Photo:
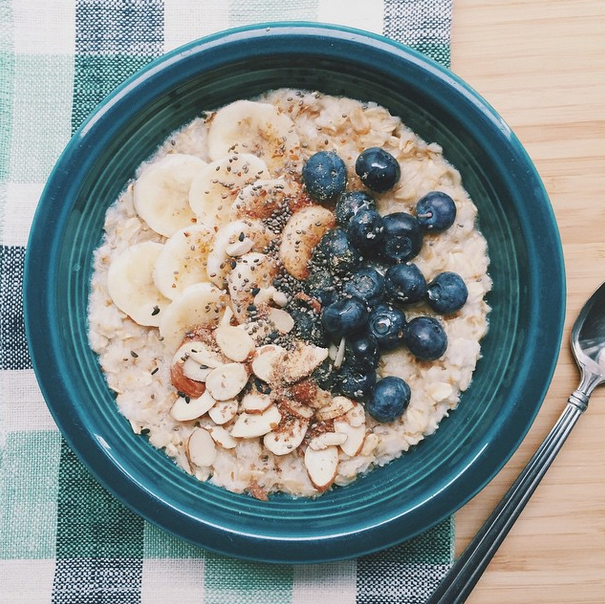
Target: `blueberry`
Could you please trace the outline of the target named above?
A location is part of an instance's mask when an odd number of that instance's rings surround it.
[[[314,262],[322,263],[336,275],[341,275],[352,272],[359,264],[361,260],[359,252],[352,244],[346,232],[342,228],[337,228],[327,232],[322,238],[314,250]]]
[[[362,371],[357,368],[345,365],[338,371],[336,389],[344,396],[358,400],[366,398],[372,391],[376,383],[376,372],[372,369]]]
[[[346,227],[353,216],[361,209],[376,210],[376,203],[374,199],[364,191],[352,191],[343,193],[337,202],[334,210],[337,221],[340,225]]]
[[[388,304],[381,304],[370,312],[368,323],[368,330],[371,335],[375,337],[381,350],[391,350],[396,348],[402,344],[404,335],[406,322],[404,313],[399,309]]]
[[[427,300],[430,307],[436,312],[442,314],[451,314],[457,312],[465,304],[468,297],[468,290],[466,285],[462,278],[457,273],[451,272],[443,272],[438,275],[428,284],[427,291]]]
[[[433,360],[437,359],[443,355],[447,348],[447,336],[440,322],[436,319],[432,317],[421,316],[413,319],[407,324],[405,331],[405,343],[412,354],[421,360]]]
[[[398,212],[387,215],[383,217],[383,233],[381,249],[384,257],[388,260],[395,262],[404,262],[411,259],[417,255],[422,247],[423,237],[419,222],[410,214],[403,212]]]
[[[312,378],[317,384],[321,388],[328,391],[332,390],[336,383],[336,373],[333,369],[333,365],[331,359],[327,359],[316,368],[312,374]]]
[[[302,169],[302,178],[308,192],[313,198],[319,201],[325,201],[333,198],[339,195],[344,191],[347,180],[347,175],[345,163],[335,152],[320,151],[309,158],[304,165]]]
[[[385,274],[385,290],[387,297],[396,302],[403,304],[410,304],[418,302],[424,299],[427,291],[427,284],[424,276],[420,269],[414,264],[410,263],[408,264],[400,264],[394,265],[388,268]]]
[[[324,270],[313,270],[305,283],[306,292],[312,297],[319,301],[322,306],[327,306],[336,300],[337,294],[332,275],[328,272]]]
[[[345,360],[348,365],[362,369],[366,369],[370,367],[374,369],[377,367],[380,359],[380,353],[377,342],[375,337],[369,334],[365,333],[346,338],[345,356]]]
[[[425,195],[417,202],[416,209],[416,216],[423,230],[433,232],[441,232],[447,229],[454,223],[456,216],[456,207],[455,203],[451,197],[445,193],[438,191],[432,191]]]
[[[410,401],[411,391],[409,385],[399,377],[389,376],[382,379],[377,382],[370,397],[366,404],[366,408],[371,416],[378,421],[386,423],[394,421],[402,415],[408,406]]]
[[[366,326],[368,319],[368,311],[363,303],[353,298],[344,298],[335,302],[323,309],[321,316],[322,324],[327,334],[335,338],[339,339],[361,330]]]
[[[299,339],[323,347],[327,344],[322,326],[318,316],[313,312],[300,306],[289,306],[287,310],[294,321],[293,335]]]
[[[381,299],[384,293],[384,278],[373,266],[363,266],[354,272],[344,286],[343,292],[361,300],[369,306]]]
[[[347,230],[350,239],[356,247],[366,253],[378,250],[376,249],[382,237],[383,229],[383,217],[375,210],[360,209],[351,219]]]
[[[384,192],[390,189],[399,181],[401,174],[400,166],[397,160],[388,152],[378,147],[373,147],[365,150],[358,156],[355,166],[355,171],[365,186],[376,192]]]

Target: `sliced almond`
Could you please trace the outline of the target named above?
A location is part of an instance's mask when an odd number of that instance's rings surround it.
[[[233,311],[230,306],[226,306],[222,316],[220,320],[220,325],[230,325],[232,319],[234,315]]]
[[[338,419],[334,421],[334,430],[338,433],[343,434],[347,436],[346,440],[340,444],[341,451],[351,457],[358,455],[362,448],[366,437],[366,428],[364,423],[358,426],[352,426],[345,420]]]
[[[255,343],[251,336],[240,326],[220,325],[214,332],[216,343],[223,354],[230,359],[237,362],[242,362],[246,360],[255,349]]]
[[[170,371],[171,383],[178,392],[181,392],[190,397],[196,398],[202,395],[206,389],[205,383],[188,378],[184,373],[183,368],[184,364],[179,362],[171,365]]]
[[[324,408],[332,403],[332,396],[330,392],[322,389],[318,387],[314,399],[310,400],[308,404],[317,410]]]
[[[234,449],[237,445],[237,440],[224,428],[220,426],[215,426],[211,428],[210,427],[209,431],[212,438],[218,445],[225,449]]]
[[[367,456],[371,455],[379,444],[379,438],[376,434],[372,433],[368,433],[365,439],[361,450],[359,453],[360,455]]]
[[[214,369],[205,365],[201,365],[192,358],[188,358],[183,364],[183,374],[188,378],[200,382],[205,382],[208,375]]]
[[[281,418],[281,414],[276,405],[272,405],[262,413],[249,414],[245,412],[239,415],[231,431],[231,436],[242,438],[253,438],[265,435],[273,430],[279,425]]]
[[[240,256],[247,253],[251,251],[254,246],[254,242],[251,238],[244,237],[241,241],[239,240],[226,246],[225,251],[229,256],[234,257]]]
[[[207,389],[200,397],[191,399],[188,397],[178,397],[171,409],[170,414],[177,421],[190,421],[199,418],[210,410],[216,402]]]
[[[283,307],[287,305],[288,301],[288,297],[284,292],[278,291],[276,290],[273,294],[272,299],[274,303],[281,307]]]
[[[365,425],[366,421],[365,408],[359,403],[354,403],[354,407],[346,413],[344,420],[352,427],[357,427]]]
[[[211,466],[215,461],[217,453],[215,443],[210,434],[205,428],[195,428],[191,434],[187,442],[186,453],[190,463],[200,467]]]
[[[293,415],[299,418],[304,419],[310,419],[316,411],[311,407],[294,399],[284,398],[279,401],[280,407],[283,407],[288,414]]]
[[[248,413],[260,413],[264,411],[272,404],[272,400],[270,396],[259,392],[252,392],[245,395],[244,396],[241,401],[241,408]]]
[[[264,304],[266,304],[273,300],[273,296],[277,289],[273,286],[269,286],[271,287],[260,288],[258,292],[254,297],[254,304],[258,306]]]
[[[332,402],[332,395],[327,391],[320,388],[313,379],[304,379],[293,384],[289,387],[289,391],[294,399],[314,409],[320,409],[326,406]]]
[[[223,425],[231,421],[237,414],[239,407],[239,402],[235,399],[231,399],[224,401],[217,401],[213,407],[208,411],[208,415],[213,422],[218,425]]]
[[[300,343],[292,350],[287,352],[282,360],[280,372],[284,381],[288,383],[295,382],[311,374],[328,356],[328,349],[309,344]]]
[[[347,434],[340,432],[323,432],[309,441],[309,447],[316,450],[322,450],[327,448],[330,446],[339,446],[346,442],[347,438]]]
[[[261,347],[256,350],[252,365],[252,370],[255,375],[262,380],[268,383],[272,383],[276,381],[278,374],[278,369],[281,363],[282,358],[285,354],[286,350],[279,346],[270,344]]]
[[[334,368],[340,368],[344,360],[346,344],[346,338],[342,337],[339,345],[337,351],[334,361]]]
[[[245,366],[240,363],[229,363],[216,368],[207,375],[206,382],[206,388],[215,399],[219,401],[223,401],[235,398],[247,384],[248,378],[248,373]]]
[[[326,420],[338,418],[353,409],[356,403],[345,397],[341,396],[337,396],[332,399],[331,403],[320,409],[316,413],[316,418],[319,420]]]
[[[332,445],[324,449],[318,450],[308,447],[305,452],[304,459],[304,464],[308,475],[314,487],[320,492],[327,490],[333,483],[337,473],[339,457],[337,446]]]
[[[283,419],[275,429],[264,436],[263,442],[269,451],[278,456],[285,455],[297,449],[303,441],[310,423],[306,420],[290,416]]]
[[[294,327],[294,320],[290,314],[283,309],[275,308],[269,308],[267,312],[267,316],[269,320],[280,334],[288,334]]]
[[[208,367],[215,368],[224,363],[224,360],[219,353],[213,350],[206,343],[196,340],[190,340],[181,345],[173,357],[172,364],[180,362],[184,362],[190,358],[199,364]]]

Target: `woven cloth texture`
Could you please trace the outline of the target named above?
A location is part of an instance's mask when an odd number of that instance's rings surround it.
[[[191,40],[233,26],[257,22],[303,20],[341,24],[371,30],[408,44],[449,67],[452,0],[0,0],[0,604],[55,604],[196,602],[211,604],[281,603],[304,604],[327,600],[334,604],[422,604],[452,563],[454,530],[451,518],[408,543],[355,560],[317,565],[267,565],[239,561],[205,551],[167,535],[128,510],[94,480],[63,440],[46,407],[32,369],[25,338],[22,303],[23,264],[30,225],[45,181],[56,159],[74,131],[96,105],[123,80],[157,56]]]

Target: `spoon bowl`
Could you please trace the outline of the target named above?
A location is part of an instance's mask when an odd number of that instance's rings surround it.
[[[572,393],[564,410],[555,425],[501,501],[467,547],[426,604],[463,604],[468,597],[550,466],[582,413],[586,410],[591,394],[596,387],[605,382],[605,281],[585,303],[574,324],[571,335],[571,347],[581,373],[581,379],[578,388]]]
[[[589,396],[596,386],[605,381],[605,282],[597,289],[583,307],[573,327],[571,336],[572,350],[577,363],[582,373],[582,380],[578,388],[585,396]]]

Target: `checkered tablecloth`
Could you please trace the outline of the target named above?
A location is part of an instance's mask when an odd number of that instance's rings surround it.
[[[335,23],[371,30],[404,42],[448,66],[452,0],[0,0],[0,603],[5,604],[161,603],[266,604],[329,602],[333,604],[423,603],[453,560],[453,522],[449,520],[411,542],[356,560],[318,565],[267,565],[238,561],[204,551],[169,536],[130,512],[99,486],[66,445],[49,414],[35,380],[26,345],[22,307],[23,264],[30,225],[42,188],[56,159],[78,125],[107,93],[150,60],[195,38],[233,26],[256,22],[302,20]]]

